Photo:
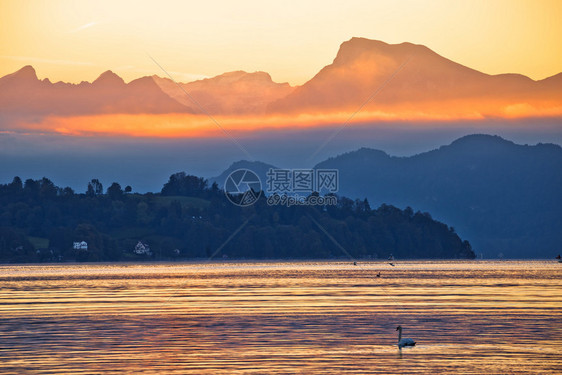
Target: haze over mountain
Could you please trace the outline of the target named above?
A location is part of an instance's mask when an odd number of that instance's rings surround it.
[[[4,115],[37,116],[54,115],[67,116],[118,113],[156,113],[189,112],[189,109],[166,95],[150,77],[142,77],[127,84],[117,75],[110,71],[103,72],[94,82],[83,82],[79,84],[73,84],[61,82],[52,83],[47,79],[39,80],[33,67],[26,66],[16,72],[0,78],[0,112]]]
[[[434,217],[455,227],[460,234],[470,240],[477,254],[481,252],[487,257],[497,257],[501,252],[507,257],[540,257],[549,258],[560,252],[562,233],[562,147],[553,144],[519,145],[496,136],[480,135],[471,135],[459,139],[448,145],[435,150],[409,157],[392,157],[382,151],[365,148],[329,159],[318,164],[315,168],[337,168],[340,174],[340,193],[345,196],[360,198],[367,197],[374,208],[384,203],[403,208],[409,206],[415,210],[428,211]]]
[[[267,173],[271,168],[273,169],[278,168],[273,165],[265,163],[258,161],[252,161],[242,160],[233,163],[217,177],[213,177],[209,178],[209,184],[216,182],[220,188],[224,188],[224,185],[227,178],[231,173],[239,169],[247,169],[253,171],[259,178],[261,182],[263,191],[267,190],[266,189],[267,177]]]
[[[204,79],[188,83],[180,83],[181,87],[207,111],[214,114],[264,113],[267,105],[274,101],[286,96],[294,89],[287,83],[275,83],[267,72],[248,73],[243,71],[227,72],[212,78]],[[179,102],[190,107],[194,106],[193,100],[170,79],[153,76],[155,81],[165,93]]]
[[[273,81],[268,73],[235,71],[207,79],[180,84],[188,96],[169,79],[148,75],[128,83],[109,70],[92,82],[73,84],[39,79],[30,65],[0,79],[0,176],[8,183],[14,175],[38,178],[46,175],[79,189],[91,178],[100,178],[107,183],[117,180],[131,184],[140,191],[151,191],[154,182],[181,168],[208,177],[240,157],[240,149],[230,142],[234,137],[255,157],[283,167],[288,159],[294,167],[306,168],[329,155],[367,145],[389,150],[389,142],[405,145],[418,151],[430,149],[419,144],[443,144],[463,134],[482,132],[506,135],[521,132],[517,139],[524,142],[555,141],[562,139],[562,73],[537,81],[515,74],[488,75],[450,61],[424,46],[407,43],[393,45],[363,38],[354,38],[342,44],[334,61],[299,88]],[[440,220],[455,226],[461,235],[471,240],[476,250],[493,257],[502,251],[506,256],[552,255],[562,241],[560,219],[560,147],[551,145],[521,146],[496,138],[470,137],[438,150],[406,158],[391,157],[381,151],[364,149],[322,162],[319,166],[333,166],[341,171],[341,191],[345,196],[370,199],[372,206],[385,203],[427,211]],[[351,124],[329,144],[315,161],[306,158],[326,139],[331,139],[333,126],[344,122],[361,107]],[[269,165],[253,163],[263,183]],[[212,122],[192,98],[218,120]],[[219,182],[226,176],[226,172],[215,179]],[[233,137],[224,137],[223,128]]]
[[[314,77],[286,97],[272,104],[269,109],[276,112],[322,112],[335,109],[356,110],[381,88],[380,94],[366,105],[364,110],[377,110],[400,116],[425,115],[475,117],[504,115],[511,116],[534,109],[539,111],[560,113],[562,96],[562,78],[560,74],[541,81],[534,81],[525,76],[517,74],[488,75],[456,63],[439,55],[425,46],[406,43],[392,45],[379,41],[362,38],[354,38],[342,44],[333,63],[325,67]]]
[[[53,132],[65,131],[74,134],[95,134],[97,130],[107,136],[114,130],[122,135],[144,136],[215,136],[216,125],[206,119],[206,114],[221,116],[220,124],[233,131],[253,131],[270,127],[283,128],[289,127],[324,126],[345,121],[361,107],[353,120],[358,122],[391,121],[443,121],[536,118],[559,118],[562,114],[562,73],[539,81],[517,74],[488,75],[448,60],[424,46],[405,43],[392,45],[379,41],[353,37],[342,44],[333,62],[300,87],[274,82],[268,73],[235,71],[207,79],[180,84],[187,94],[169,79],[156,76],[143,77],[127,83],[109,70],[91,83],[72,84],[38,79],[35,71],[30,65],[0,79],[0,130],[19,130]],[[110,114],[142,116],[100,120],[91,117]],[[88,120],[68,121],[64,119],[73,116],[90,116]],[[31,123],[17,120],[32,117]],[[43,116],[52,116],[48,121],[42,122]],[[100,128],[101,123],[110,124]]]
[[[339,194],[356,199],[368,198],[372,208],[386,203],[402,208],[411,207],[416,211],[428,212],[437,219],[455,227],[460,235],[469,239],[477,253],[489,257],[503,256],[513,258],[551,257],[558,252],[562,238],[562,193],[562,147],[553,144],[519,145],[497,136],[483,135],[471,135],[457,139],[449,145],[409,157],[393,157],[383,151],[365,148],[330,158],[316,165],[317,169],[337,169],[339,173]],[[268,168],[276,168],[268,163],[242,161],[233,164],[219,176],[208,180],[222,187],[227,176],[233,171],[243,168],[254,171],[259,177],[265,191]]]

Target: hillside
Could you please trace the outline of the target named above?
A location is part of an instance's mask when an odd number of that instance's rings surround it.
[[[252,171],[257,174],[261,182],[263,191],[267,191],[267,184],[266,186],[267,179],[267,173],[270,168],[277,168],[270,164],[264,163],[257,161],[251,161],[241,160],[234,163],[230,166],[218,176],[210,178],[209,181],[211,183],[216,182],[220,188],[223,188],[226,178],[233,172],[239,169],[247,169]]]
[[[392,44],[361,38],[354,38],[342,43],[333,62],[322,69],[311,79],[285,97],[271,104],[269,108],[272,112],[287,113],[325,113],[337,110],[355,111],[364,104],[363,112],[378,111],[399,116],[446,116],[465,117],[512,116],[524,110],[559,110],[559,103],[562,98],[562,87],[554,83],[560,79],[555,76],[541,81],[534,81],[526,76],[515,74],[489,75],[462,65],[441,56],[425,46],[410,43]]]
[[[410,206],[417,210],[428,211],[436,218],[453,226],[462,235],[470,239],[477,253],[481,252],[487,257],[497,257],[501,252],[506,257],[549,258],[558,253],[562,242],[562,193],[562,147],[553,144],[519,145],[496,136],[480,135],[471,135],[459,139],[448,145],[432,151],[409,157],[392,157],[381,151],[369,149],[362,149],[335,157],[318,164],[315,168],[337,168],[340,172],[340,193],[346,196],[362,198],[367,197],[373,206],[385,203],[404,208]]]
[[[69,188],[59,188],[47,179],[22,181],[16,177],[11,184],[0,185],[0,262],[37,262],[207,259],[214,255],[240,259],[346,258],[346,254],[332,240],[337,241],[355,259],[384,259],[392,252],[396,258],[474,258],[469,241],[464,241],[448,226],[434,220],[427,214],[385,205],[372,210],[367,203],[341,198],[337,206],[321,207],[289,207],[268,205],[264,196],[251,207],[241,208],[230,203],[223,192],[203,179],[183,173],[178,173],[171,176],[160,193],[132,194],[115,182],[106,191],[98,180],[91,180],[86,194],[77,194]],[[133,251],[139,247],[143,250],[150,248],[150,253],[137,254]],[[85,248],[74,249],[74,243],[83,243]]]

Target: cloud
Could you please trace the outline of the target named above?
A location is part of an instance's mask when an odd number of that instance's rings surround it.
[[[210,78],[210,76],[201,74],[180,72],[174,71],[172,71],[168,72],[173,76],[176,81],[181,82],[188,82]]]
[[[69,33],[75,33],[81,31],[99,24],[101,22],[89,22],[74,29],[69,31]]]
[[[168,72],[173,76],[174,80],[181,82],[193,82],[191,81],[206,79],[211,77],[207,75],[196,73],[183,72],[173,71]],[[149,69],[139,68],[134,65],[121,65],[123,66],[118,66],[113,69],[115,72],[124,71],[136,73],[144,75],[153,75],[160,72],[153,69]]]
[[[26,63],[42,63],[58,65],[67,65],[88,66],[93,66],[96,64],[89,62],[79,61],[59,59],[52,59],[24,56],[2,55],[0,58],[14,60],[18,61],[22,61]]]

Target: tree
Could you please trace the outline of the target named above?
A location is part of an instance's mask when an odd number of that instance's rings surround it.
[[[9,189],[10,193],[15,194],[19,194],[23,189],[23,185],[22,181],[20,177],[16,176],[13,180],[12,183],[9,184]]]
[[[180,172],[170,176],[169,181],[162,187],[161,194],[165,196],[175,196],[179,195],[184,196],[195,196],[199,197],[203,196],[207,188],[208,183],[206,179],[192,175],[188,175],[184,172]]]
[[[111,198],[109,199],[116,200],[122,198],[123,194],[123,191],[119,183],[115,182],[107,189],[107,195]]]
[[[23,190],[25,194],[33,199],[38,199],[40,190],[40,186],[39,182],[31,179],[27,179],[25,182]]]
[[[25,236],[14,229],[10,228],[0,228],[0,260],[4,261],[7,260],[11,262],[27,262],[35,260],[36,254],[33,246]]]
[[[218,194],[220,189],[219,188],[218,184],[215,180],[215,183],[214,181],[211,187],[211,192],[213,196],[217,195]]]
[[[72,257],[72,252],[73,232],[71,228],[65,227],[60,227],[58,228],[54,228],[50,233],[48,237],[49,241],[49,248],[55,252],[55,253]]]
[[[61,190],[60,195],[61,195],[65,197],[72,197],[74,195],[74,191],[73,189],[69,187],[65,187],[65,188]]]
[[[97,179],[92,179],[88,184],[86,195],[91,197],[104,194],[103,193],[103,186],[101,182]]]
[[[11,186],[20,186],[16,178],[11,184],[0,184],[0,261],[11,262],[50,261],[63,255],[65,260],[94,261],[108,261],[134,257],[131,250],[140,239],[151,241],[152,249],[165,258],[176,258],[176,249],[182,249],[182,257],[210,257],[217,248],[232,257],[261,258],[343,257],[341,248],[334,245],[333,239],[355,257],[364,257],[378,254],[385,257],[392,253],[399,258],[473,258],[474,254],[469,243],[461,240],[452,228],[410,208],[404,210],[385,204],[373,210],[366,199],[354,201],[345,197],[338,198],[339,204],[316,208],[269,206],[264,195],[251,207],[241,208],[231,204],[215,185],[207,189],[205,179],[180,173],[172,176],[166,187],[169,194],[199,194],[199,199],[163,198],[153,193],[124,196],[120,185],[115,182],[107,190],[106,196],[101,193],[101,183],[97,180],[90,181],[88,197],[57,187],[48,179],[26,181],[20,194],[13,194]],[[49,250],[36,253],[27,236],[49,239]],[[86,240],[89,249],[74,251],[72,243]],[[232,240],[228,240],[238,229],[245,218],[252,219]],[[226,241],[229,246],[220,247]],[[321,230],[315,220],[325,229]]]
[[[52,199],[56,197],[57,195],[57,188],[52,181],[44,177],[39,181],[40,189],[40,196],[45,199]]]

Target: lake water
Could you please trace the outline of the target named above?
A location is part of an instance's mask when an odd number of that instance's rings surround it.
[[[118,264],[0,266],[0,373],[63,374],[67,373],[204,374],[287,374],[454,373],[461,374],[532,373],[562,373],[562,264],[550,261],[396,262],[395,268],[384,262],[351,264],[347,262],[258,263]],[[399,323],[404,329],[403,335],[417,340],[416,347],[398,350],[396,327]]]

